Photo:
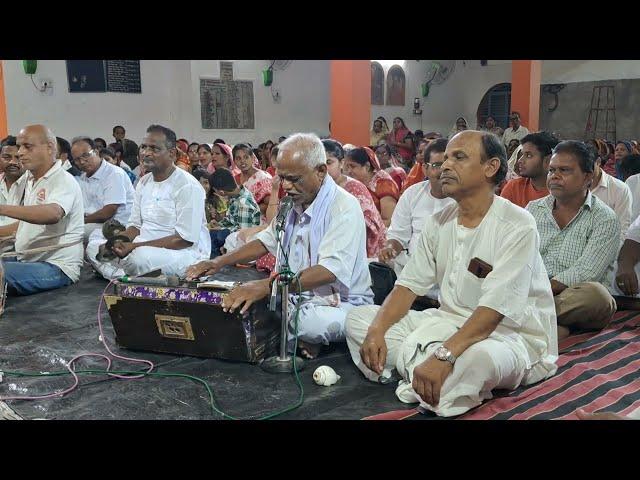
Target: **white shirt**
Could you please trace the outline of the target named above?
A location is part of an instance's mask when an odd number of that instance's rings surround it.
[[[636,218],[640,215],[640,174],[636,174],[627,178],[626,183],[629,188],[631,192],[632,198],[632,205],[631,222],[634,222]]]
[[[412,256],[395,284],[404,286],[421,297],[436,283],[440,285],[440,307],[436,314],[452,321],[460,328],[479,305],[489,307],[505,316],[491,336],[509,344],[530,369],[524,381],[528,383],[542,379],[556,371],[555,362],[558,356],[556,315],[552,291],[539,250],[540,242],[535,220],[530,213],[503,198],[494,196],[492,205],[482,221],[476,228],[470,229],[458,224],[458,205],[454,204],[427,218],[420,238]],[[467,270],[472,258],[478,258],[492,266],[492,270],[483,280]]]
[[[135,193],[130,180],[124,170],[107,162],[102,159],[100,167],[90,178],[84,171],[80,176],[75,177],[81,188],[85,212],[87,214],[91,214],[102,209],[107,205],[119,205],[113,219],[125,225],[129,219]]]
[[[419,238],[423,228],[425,220],[428,216],[440,211],[446,206],[456,202],[450,198],[437,199],[431,193],[430,182],[427,180],[411,186],[401,195],[393,213],[390,226],[387,232],[387,240],[393,239],[398,241],[411,255]]]
[[[601,170],[602,174],[600,181],[595,189],[591,190],[592,194],[599,198],[615,212],[620,222],[622,235],[627,231],[631,223],[632,211],[632,195],[629,186],[623,182]]]
[[[27,180],[26,171],[19,179],[15,181],[8,190],[4,173],[0,177],[0,204],[12,205],[14,206],[21,205],[23,198]],[[0,216],[0,226],[8,225],[16,222],[18,220],[4,216]]]
[[[201,185],[193,176],[179,168],[174,168],[174,172],[165,180],[157,183],[150,172],[141,178],[136,189],[134,199],[132,211],[127,227],[134,226],[140,230],[140,235],[134,239],[134,242],[150,241],[177,234],[184,240],[194,244],[189,247],[200,256],[209,257],[211,250],[211,241],[207,225],[205,213],[205,192]]]
[[[515,139],[520,140],[530,133],[527,128],[522,125],[521,124],[517,131],[514,131],[512,127],[508,127],[504,132],[502,139],[504,145],[507,147],[511,140]]]
[[[57,266],[74,282],[79,279],[83,258],[84,211],[80,187],[71,174],[65,171],[58,159],[44,176],[34,182],[32,172],[26,172],[27,180],[24,201],[25,206],[52,204],[58,204],[64,211],[64,216],[58,223],[50,225],[38,225],[20,221],[17,229],[15,247],[19,260],[30,262],[44,261]],[[64,244],[78,242],[74,245],[48,252],[20,255],[19,252],[34,248],[44,247]]]
[[[324,285],[313,290],[313,302],[335,306],[341,301],[356,305],[373,304],[373,294],[370,288],[371,282],[366,253],[366,230],[363,212],[357,199],[338,185],[335,199],[327,211],[331,218],[318,247],[318,261],[312,265],[321,265],[335,275],[337,281],[328,285]],[[310,252],[310,224],[316,200],[303,212],[294,210],[296,216],[294,227],[289,244],[289,266],[294,273],[311,267]],[[270,225],[256,236],[273,255],[277,253],[277,239],[274,219]]]

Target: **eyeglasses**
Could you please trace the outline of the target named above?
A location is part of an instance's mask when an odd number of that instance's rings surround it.
[[[426,163],[426,165],[431,167],[435,169],[437,169],[441,168],[444,162],[436,162],[432,163]]]
[[[90,150],[90,151],[80,155],[73,160],[76,162],[82,162],[89,159],[94,153],[94,150]]]

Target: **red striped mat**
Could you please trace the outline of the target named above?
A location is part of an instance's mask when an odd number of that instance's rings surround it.
[[[610,325],[602,331],[586,333],[569,337],[560,343],[560,357],[558,361],[558,371],[554,377],[532,386],[520,388],[489,401],[457,418],[467,420],[506,419],[575,419],[575,409],[581,408],[588,412],[605,411],[627,414],[640,406],[640,327],[640,314],[635,311],[622,311],[615,314]],[[417,409],[413,408],[384,413],[364,418],[379,420],[429,419],[434,417],[419,414]]]

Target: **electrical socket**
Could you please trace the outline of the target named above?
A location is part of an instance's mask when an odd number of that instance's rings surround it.
[[[53,93],[53,81],[50,79],[42,78],[39,83],[42,93],[48,95],[52,95]]]

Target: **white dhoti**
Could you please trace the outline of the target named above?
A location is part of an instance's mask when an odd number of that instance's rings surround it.
[[[309,301],[301,304],[298,319],[297,331],[299,340],[303,341],[310,344],[319,344],[328,345],[333,342],[344,341],[345,337],[345,325],[347,313],[355,306],[348,303],[341,303],[338,307],[314,304],[313,302]],[[289,329],[288,340],[289,350],[292,352],[295,340],[295,319],[296,307],[293,302],[289,301]]]
[[[126,257],[122,259],[115,259],[108,262],[99,262],[96,258],[100,245],[104,244],[106,240],[102,234],[101,230],[96,230],[90,237],[86,250],[87,259],[92,265],[104,278],[111,280],[125,275],[134,276],[143,275],[157,269],[162,270],[163,275],[172,275],[183,277],[188,267],[200,261],[205,259],[191,248],[179,250],[145,246],[136,248]]]
[[[619,288],[616,282],[616,278],[618,274],[618,265],[617,260],[614,264],[614,275],[612,276],[612,280],[611,287],[609,288],[611,295],[618,296],[626,296]],[[634,268],[635,274],[638,280],[640,281],[640,263],[637,263]],[[631,297],[640,298],[640,293],[635,295],[629,296]]]
[[[452,371],[442,386],[439,403],[435,408],[422,400],[412,388],[413,370],[431,356],[438,347],[458,330],[456,322],[446,313],[433,308],[422,312],[411,311],[386,332],[387,357],[382,376],[389,378],[395,369],[402,378],[396,390],[397,398],[406,403],[419,402],[422,407],[432,411],[441,416],[452,416],[459,415],[479,405],[485,400],[492,398],[492,390],[496,388],[514,389],[520,385],[526,372],[526,364],[521,354],[508,343],[492,336],[471,346],[457,359]],[[378,381],[379,375],[368,368],[361,359],[359,350],[366,336],[368,329],[380,306],[359,306],[349,312],[346,322],[346,339],[353,361],[369,380]]]
[[[102,223],[85,223],[84,226],[84,240],[85,244],[88,242],[93,232],[98,229],[102,230],[101,229],[103,225]]]

